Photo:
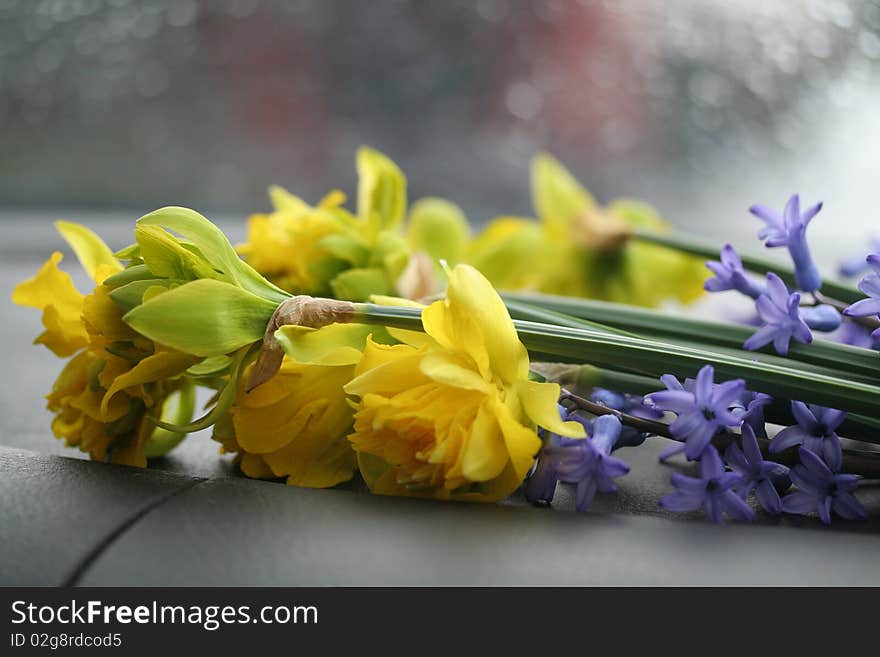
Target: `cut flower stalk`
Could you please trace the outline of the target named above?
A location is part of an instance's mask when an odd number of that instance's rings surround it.
[[[512,313],[523,319],[535,319],[538,310],[548,312],[547,318],[564,316],[585,320],[594,326],[605,325],[610,332],[615,330],[674,343],[695,344],[700,343],[708,347],[733,349],[742,352],[742,345],[753,333],[754,329],[729,323],[694,318],[688,316],[648,310],[628,305],[599,301],[530,293],[503,293],[502,297],[508,303]],[[784,362],[797,361],[840,370],[848,376],[858,374],[880,380],[880,359],[875,351],[825,340],[816,340],[808,345],[793,343]],[[535,307],[536,315],[517,314],[519,309]],[[754,357],[763,357],[772,353],[768,348],[754,353]]]

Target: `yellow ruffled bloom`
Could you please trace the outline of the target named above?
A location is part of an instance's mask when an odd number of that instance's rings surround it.
[[[580,424],[560,421],[557,408],[559,385],[529,381],[529,359],[502,301],[485,277],[471,266],[458,265],[450,273],[446,299],[426,307],[421,315],[426,334],[388,330],[404,343],[388,346],[369,340],[346,392],[358,398],[351,441],[364,479],[374,493],[478,501],[500,500],[514,491],[527,474],[541,445],[535,426],[541,426],[565,436],[584,437]]]
[[[284,346],[299,358],[285,356],[280,370],[268,381],[248,393],[243,384],[249,379],[249,371],[245,372],[235,402],[229,411],[214,428],[213,436],[227,453],[236,453],[240,468],[247,476],[255,478],[286,478],[288,484],[316,488],[330,487],[350,479],[357,468],[355,454],[347,438],[352,425],[354,411],[345,394],[344,387],[354,377],[355,367],[361,358],[367,336],[372,332],[383,333],[381,329],[369,326],[334,324],[317,330],[285,327]]]
[[[400,229],[407,203],[405,176],[393,161],[375,150],[364,147],[357,152],[358,187],[356,215],[344,208],[345,195],[338,191],[332,192],[314,208],[276,185],[269,190],[274,209],[273,213],[253,215],[248,222],[248,241],[238,247],[238,251],[254,269],[291,294],[306,294],[361,302],[373,294],[393,294],[397,292],[397,284],[409,261],[410,253]]]
[[[144,467],[146,463],[143,446],[155,428],[146,415],[149,408],[160,408],[170,393],[177,389],[179,382],[174,379],[198,359],[155,345],[122,322],[122,312],[109,297],[110,288],[102,284],[107,277],[123,269],[100,239],[84,227],[59,222],[59,229],[69,242],[96,283],[94,291],[85,297],[76,290],[69,275],[57,268],[63,254],[55,252],[34,277],[19,284],[12,293],[14,303],[42,309],[45,331],[36,339],[61,357],[73,356],[61,372],[47,397],[49,410],[54,413],[52,428],[54,434],[97,460],[105,460],[109,452],[111,462]]]
[[[340,192],[331,192],[314,208],[280,187],[274,186],[269,189],[274,211],[268,214],[254,214],[249,218],[247,242],[238,246],[238,251],[252,267],[284,289],[296,293],[326,295],[330,293],[330,280],[347,266],[344,260],[338,258],[324,240],[327,236],[344,234],[345,228],[338,214],[346,197]]]

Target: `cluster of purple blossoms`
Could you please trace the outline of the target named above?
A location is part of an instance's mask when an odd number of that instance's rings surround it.
[[[534,470],[522,488],[526,499],[533,503],[541,502],[549,504],[553,500],[558,482],[576,485],[576,509],[584,513],[591,505],[597,492],[614,493],[618,490],[613,480],[627,474],[631,470],[626,463],[610,454],[614,449],[621,446],[622,425],[615,415],[604,415],[591,420],[584,419],[560,406],[560,413],[563,419],[580,422],[588,432],[585,439],[571,439],[552,434],[545,437],[545,444]]]
[[[836,432],[846,417],[844,412],[798,401],[791,402],[791,412],[797,423],[781,430],[768,442],[764,411],[773,400],[768,394],[746,390],[744,380],[714,383],[714,367],[706,364],[693,379],[680,381],[670,374],[660,377],[667,389],[641,397],[595,388],[590,400],[626,414],[656,421],[669,412],[677,416],[668,426],[676,445],[660,454],[661,461],[683,452],[688,460],[697,462],[698,477],[674,473],[670,479],[675,491],[661,498],[660,506],[675,513],[703,510],[711,522],[722,523],[725,515],[735,520],[753,521],[757,516],[748,501],[753,494],[758,505],[768,514],[818,514],[822,523],[829,524],[832,512],[846,519],[864,519],[868,514],[853,494],[859,477],[841,473],[843,463],[841,441]],[[552,503],[559,482],[574,485],[577,511],[588,511],[597,493],[616,493],[615,480],[631,471],[627,464],[611,454],[617,448],[642,444],[647,435],[623,424],[612,414],[587,419],[559,405],[561,419],[579,421],[588,433],[586,439],[571,439],[544,433],[545,444],[533,471],[523,486],[525,498],[532,503]],[[791,468],[763,457],[760,440],[771,455],[798,447],[799,463]],[[721,436],[729,443],[722,457],[713,441]],[[788,493],[793,483],[797,489]]]
[[[670,433],[683,444],[675,445],[661,454],[661,461],[684,451],[687,460],[699,460],[717,433],[729,427],[739,427],[742,422],[742,413],[734,412],[732,408],[745,392],[745,382],[741,380],[729,381],[718,385],[714,384],[714,368],[708,364],[702,368],[695,379],[687,379],[683,384],[671,375],[663,375],[661,380],[668,389],[645,396],[646,401],[659,411],[676,413],[677,418],[670,424]]]
[[[792,339],[806,345],[813,341],[813,331],[834,334],[827,337],[851,344],[865,344],[865,332],[849,327],[844,331],[838,331],[844,323],[840,312],[832,305],[815,302],[815,295],[821,288],[822,280],[811,254],[806,239],[806,228],[823,206],[820,202],[801,213],[799,196],[795,194],[789,200],[781,213],[762,205],[753,205],[749,211],[766,224],[757,234],[769,248],[786,246],[794,266],[794,277],[797,289],[791,291],[775,272],[766,272],[766,282],[758,282],[745,271],[742,260],[733,247],[728,244],[721,251],[720,260],[705,263],[715,276],[706,281],[705,290],[712,292],[735,290],[755,300],[758,329],[743,345],[746,350],[758,350],[771,343],[779,355],[787,355]],[[813,302],[809,303],[804,295],[811,295]]]
[[[659,504],[670,511],[704,511],[712,522],[723,522],[724,516],[750,522],[757,516],[748,501],[752,494],[766,513],[816,514],[827,525],[834,513],[846,519],[864,519],[868,514],[853,494],[859,477],[842,473],[843,451],[837,431],[847,416],[843,411],[792,400],[791,414],[796,422],[768,438],[764,410],[774,400],[767,394],[749,391],[741,378],[715,384],[713,366],[705,365],[693,379],[681,381],[669,373],[660,378],[666,389],[641,397],[595,388],[590,400],[630,416],[659,422],[667,412],[676,416],[667,429],[675,443],[660,454],[660,462],[680,453],[697,465],[698,477],[675,473],[671,481],[675,491],[662,498]],[[816,330],[841,343],[880,350],[880,327],[870,333],[871,322],[849,318],[873,317],[880,320],[880,254],[869,255],[863,262],[851,260],[840,269],[842,274],[852,276],[870,270],[857,286],[868,297],[847,307],[841,315],[839,302],[822,303],[822,280],[806,239],[806,228],[823,207],[821,202],[801,212],[799,195],[792,195],[781,213],[762,205],[751,206],[750,212],[765,223],[757,235],[769,248],[786,247],[793,264],[794,289],[790,289],[780,276],[770,270],[763,281],[747,272],[739,254],[729,243],[722,248],[719,260],[705,263],[713,275],[703,285],[708,292],[736,291],[754,301],[757,331],[744,342],[744,350],[758,350],[771,343],[778,354],[787,355],[792,340],[809,345]],[[581,422],[587,430],[587,439],[573,440],[549,434],[532,475],[523,486],[527,500],[552,502],[558,482],[577,485],[576,506],[579,511],[588,509],[597,492],[616,492],[615,479],[629,473],[629,466],[610,454],[615,448],[642,445],[648,434],[622,423],[613,414],[587,420],[560,407],[563,418]],[[791,468],[763,457],[796,450],[799,462]],[[715,442],[728,443],[722,456]],[[880,235],[871,246],[880,251]]]
[[[769,443],[770,454],[800,445],[800,463],[790,471],[786,466],[763,458],[758,438],[766,439],[763,408],[772,401],[768,395],[746,391],[744,381],[738,380],[715,384],[713,367],[705,365],[695,378],[682,383],[669,374],[661,378],[668,389],[647,396],[645,400],[659,410],[673,413],[678,417],[670,425],[670,432],[679,444],[661,454],[661,460],[683,451],[688,460],[699,461],[699,477],[689,477],[676,473],[671,479],[676,491],[661,500],[661,506],[673,511],[692,511],[702,508],[712,522],[721,522],[724,514],[738,520],[754,520],[754,513],[745,502],[754,491],[758,504],[769,514],[819,512],[821,521],[829,523],[831,510],[848,519],[860,519],[866,516],[865,510],[852,494],[858,478],[853,475],[840,474],[842,463],[842,449],[836,430],[846,417],[844,412],[794,401],[791,408],[797,424],[782,430]],[[725,452],[723,462],[713,442],[713,437],[728,431],[735,438]],[[783,497],[793,482],[799,489]],[[735,428],[740,428],[740,436],[732,433]]]

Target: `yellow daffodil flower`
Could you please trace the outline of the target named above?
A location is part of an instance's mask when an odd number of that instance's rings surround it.
[[[339,258],[322,242],[327,236],[344,234],[345,226],[336,213],[346,198],[341,192],[331,192],[315,208],[277,186],[269,188],[274,210],[270,214],[253,214],[248,221],[248,241],[238,247],[239,253],[258,271],[284,289],[298,293],[325,295],[330,293],[330,280],[347,266],[345,261]]]
[[[110,288],[102,282],[122,270],[122,266],[98,236],[81,226],[59,221],[58,228],[96,283],[94,291],[85,297],[76,290],[69,275],[57,268],[63,256],[55,252],[34,277],[19,284],[12,293],[14,303],[42,309],[45,331],[36,339],[61,357],[73,356],[61,372],[47,398],[49,410],[55,414],[51,425],[55,436],[103,461],[109,453],[112,462],[144,467],[147,463],[143,447],[155,428],[146,413],[150,408],[161,408],[166,398],[181,385],[175,378],[195,362],[195,358],[155,344],[137,333],[122,321],[123,313],[110,298]]]
[[[663,232],[669,228],[653,208],[644,203],[628,199],[617,199],[603,208],[558,161],[545,153],[536,157],[532,166],[532,198],[538,220],[504,217],[492,221],[472,242],[465,260],[480,269],[498,289],[521,290],[600,299],[637,305],[655,306],[670,298],[687,303],[703,293],[702,285],[707,275],[701,260],[667,248],[631,239],[630,232],[638,227]]]
[[[330,487],[350,479],[357,468],[355,454],[347,438],[352,425],[354,411],[345,394],[344,387],[353,377],[368,335],[390,341],[382,328],[351,324],[332,324],[317,330],[284,326],[281,338],[286,350],[297,357],[285,356],[279,371],[269,380],[250,392],[244,391],[249,372],[245,372],[235,401],[228,413],[215,427],[213,437],[222,444],[222,451],[237,454],[240,468],[247,476],[257,478],[286,478],[288,484],[307,487]]]
[[[333,297],[346,300],[363,300],[372,294],[394,294],[397,290],[396,284],[409,262],[409,252],[400,228],[406,208],[406,181],[400,169],[387,157],[370,148],[361,148],[356,156],[359,179],[356,216],[344,208],[345,195],[338,191],[332,192],[314,208],[276,185],[269,189],[274,209],[273,213],[252,215],[248,224],[248,241],[238,247],[239,252],[253,268],[290,293]]]
[[[424,335],[387,329],[403,343],[383,346],[370,338],[355,371],[355,378],[345,386],[346,392],[356,398],[354,429],[349,438],[356,452],[362,476],[374,493],[494,502],[507,496],[524,480],[541,445],[535,426],[541,426],[565,436],[584,437],[583,429],[578,423],[560,421],[557,408],[559,385],[530,381],[527,351],[519,340],[507,310],[487,279],[471,266],[459,265],[448,273],[447,297],[423,309]]]

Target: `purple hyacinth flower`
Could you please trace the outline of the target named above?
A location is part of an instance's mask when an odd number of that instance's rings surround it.
[[[858,283],[858,289],[869,297],[856,302],[845,309],[844,314],[848,316],[862,317],[880,314],[880,255],[872,254],[867,257],[866,261],[873,271],[866,276]],[[871,336],[876,340],[880,340],[880,329],[876,329]]]
[[[546,456],[547,449],[560,445],[562,440],[560,436],[540,430],[545,439],[544,446],[534,467],[523,485],[523,492],[527,502],[536,503],[542,502],[548,504],[552,503],[558,481],[558,477],[552,460]],[[557,404],[561,420],[566,421],[575,417],[570,415],[564,406]]]
[[[861,254],[847,258],[839,265],[838,270],[839,274],[843,277],[850,278],[863,274],[869,269],[869,265],[863,253]],[[875,234],[868,239],[869,249],[868,247],[867,252],[880,252],[880,234]]]
[[[825,332],[830,332],[836,330],[841,324],[843,319],[839,311],[831,305],[823,304],[806,307],[800,309],[800,314],[803,321],[810,329]]]
[[[710,292],[718,292],[730,290],[736,290],[755,299],[764,292],[764,285],[748,276],[743,268],[741,258],[730,244],[726,244],[720,251],[720,261],[707,261],[706,266],[716,275],[704,282],[704,289]]]
[[[836,332],[826,337],[840,343],[868,349],[876,349],[880,348],[880,343],[872,336],[872,332],[864,327],[853,321],[844,321]]]
[[[725,427],[738,427],[742,420],[729,410],[734,401],[742,395],[745,390],[745,382],[741,379],[724,382],[717,385],[713,383],[714,369],[711,365],[705,365],[699,372],[693,384],[692,390],[688,390],[673,375],[664,375],[660,380],[667,386],[667,390],[650,394],[645,398],[659,410],[675,412],[678,417],[670,424],[670,431],[675,438],[684,441],[684,446],[677,446],[661,455],[661,460],[683,450],[688,460],[697,460],[709,446],[714,435]]]
[[[709,446],[705,451],[699,465],[700,476],[696,478],[676,473],[672,474],[671,481],[676,491],[660,499],[660,506],[674,512],[688,512],[703,508],[709,520],[715,523],[722,523],[724,512],[734,519],[750,521],[755,520],[755,513],[743,499],[734,491],[734,487],[742,481],[743,475],[737,472],[725,472],[720,456],[714,447]]]
[[[779,432],[770,443],[770,453],[776,453],[797,445],[802,445],[813,452],[820,455],[834,472],[839,472],[842,464],[842,446],[836,430],[846,417],[846,412],[812,404],[808,405],[800,401],[791,401],[791,410],[798,424],[786,428]]]
[[[592,423],[592,435],[585,439],[565,439],[561,445],[545,449],[545,454],[552,462],[560,481],[576,484],[576,509],[582,512],[589,508],[597,492],[612,493],[618,491],[613,479],[626,475],[630,469],[626,463],[615,457],[611,456],[611,452],[620,434],[621,428],[620,422],[613,414],[597,417]]]
[[[783,510],[779,491],[784,491],[790,486],[789,469],[783,465],[763,459],[755,434],[748,424],[742,426],[741,447],[734,442],[727,449],[724,456],[725,460],[732,470],[742,475],[741,481],[734,485],[734,489],[743,499],[747,499],[754,489],[759,504],[769,513],[778,514]]]
[[[544,451],[559,444],[560,438],[553,433],[548,439],[546,446],[540,455],[531,473],[523,485],[524,498],[531,503],[543,503],[550,504],[554,498],[558,480],[558,476],[551,460],[545,456]]]
[[[754,392],[746,390],[739,399],[735,400],[731,406],[730,411],[741,419],[743,423],[750,426],[756,436],[762,438],[767,438],[765,419],[764,408],[774,400],[771,396],[760,392]]]
[[[813,340],[811,331],[801,317],[799,310],[800,294],[796,293],[790,294],[781,279],[775,273],[769,272],[767,276],[767,292],[759,297],[756,302],[756,307],[764,325],[744,342],[745,350],[757,350],[772,341],[777,352],[783,356],[787,354],[789,343],[792,338],[804,344],[808,344]]]
[[[858,483],[858,476],[849,474],[837,474],[831,471],[823,460],[817,454],[802,446],[799,450],[800,464],[794,466],[790,472],[791,481],[797,486],[798,490],[782,498],[782,508],[786,513],[801,514],[817,513],[824,524],[829,525],[831,521],[831,511],[848,520],[864,520],[868,515],[864,507],[853,495]]]
[[[812,258],[806,239],[806,229],[811,220],[822,209],[822,203],[818,203],[801,214],[799,196],[795,193],[789,199],[782,214],[763,205],[755,205],[750,208],[751,213],[766,223],[757,235],[764,241],[767,247],[787,246],[795,267],[795,279],[799,290],[810,292],[818,290],[822,283],[821,276]]]
[[[627,414],[646,419],[657,420],[663,417],[663,412],[645,404],[644,398],[637,395],[623,394],[603,388],[597,387],[591,391],[590,400]],[[614,446],[614,450],[624,447],[633,447],[641,445],[647,437],[646,433],[629,426],[623,426],[618,440]]]

